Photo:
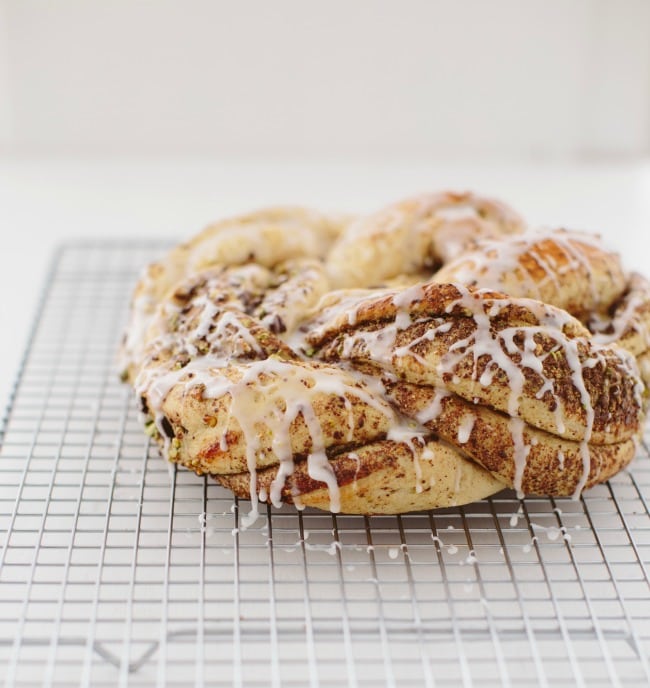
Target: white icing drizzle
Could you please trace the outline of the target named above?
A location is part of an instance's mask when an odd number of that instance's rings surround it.
[[[427,406],[416,414],[416,418],[419,423],[424,424],[436,420],[442,412],[442,399],[452,395],[446,389],[440,388],[436,388],[431,401]]]
[[[446,308],[449,313],[459,306],[474,319],[476,328],[471,335],[451,345],[440,361],[437,371],[441,382],[447,374],[453,375],[457,365],[470,353],[474,362],[474,379],[477,378],[478,359],[487,355],[489,362],[479,379],[481,386],[490,386],[497,371],[505,372],[510,390],[506,409],[511,417],[510,427],[512,436],[515,468],[514,487],[521,494],[524,471],[530,448],[526,443],[524,433],[525,422],[519,418],[519,406],[526,381],[524,369],[528,368],[540,376],[543,383],[536,395],[541,399],[547,393],[551,394],[558,433],[563,434],[565,430],[562,397],[555,387],[555,380],[544,372],[543,363],[547,356],[560,352],[569,369],[571,381],[580,398],[584,412],[585,430],[580,446],[583,468],[574,493],[575,497],[579,496],[588,479],[591,465],[589,446],[594,424],[594,409],[583,375],[583,368],[607,364],[599,350],[593,350],[592,357],[581,361],[579,347],[580,338],[571,339],[562,334],[563,327],[574,320],[563,311],[532,302],[526,304],[538,319],[539,325],[505,327],[497,333],[492,333],[490,318],[512,303],[512,299],[495,299],[487,303],[474,295],[461,285],[455,285],[461,296]],[[448,330],[450,323],[434,326],[419,338],[393,352],[398,356],[411,355],[423,365],[429,367],[425,360],[411,349],[425,339],[432,340],[440,333]],[[421,423],[436,418],[440,412],[441,397],[437,392],[431,404],[417,415]],[[549,353],[537,354],[535,337],[538,333],[556,340],[557,346]],[[621,367],[634,371],[633,361],[627,361],[625,353],[621,352]],[[467,428],[459,428],[459,442],[464,443]],[[641,389],[638,385],[637,403],[640,403]],[[518,356],[520,360],[515,364],[511,356]],[[386,356],[380,351],[380,356],[384,361]]]
[[[481,298],[481,291],[471,292],[462,284],[454,284],[460,296],[448,304],[446,311],[449,315],[457,309],[474,320],[475,328],[468,336],[451,344],[437,364],[435,384],[445,385],[445,376],[451,376],[452,385],[460,384],[455,372],[459,364],[470,354],[473,361],[473,378],[484,387],[491,385],[496,374],[505,375],[508,383],[507,412],[511,419],[510,426],[515,464],[514,487],[518,493],[522,494],[522,481],[530,448],[526,443],[524,421],[520,419],[520,404],[526,383],[525,369],[533,370],[542,382],[536,394],[538,400],[550,396],[557,432],[562,436],[566,430],[563,416],[564,404],[561,391],[556,388],[556,379],[544,371],[544,362],[548,356],[560,355],[567,365],[571,382],[579,397],[584,412],[584,432],[580,445],[583,467],[573,495],[578,496],[587,482],[591,465],[589,446],[594,424],[594,409],[583,375],[583,369],[599,365],[605,367],[607,362],[600,351],[593,347],[591,357],[585,359],[579,348],[582,338],[564,336],[563,331],[566,326],[577,326],[575,319],[564,311],[527,299],[524,306],[537,318],[538,324],[516,325],[493,331],[491,320],[503,309],[514,304],[511,298]],[[403,346],[395,347],[398,325],[390,323],[378,330],[347,333],[343,340],[342,358],[352,358],[357,347],[362,346],[371,360],[390,370],[395,357],[410,356],[431,372],[431,363],[413,350],[421,342],[430,341],[450,330],[454,322],[447,317],[429,318],[429,326],[423,334]],[[417,415],[418,422],[425,423],[438,417],[441,411],[441,402],[445,394],[436,391],[430,404]],[[397,302],[400,307],[423,297],[417,285],[407,296],[401,295]],[[536,335],[555,342],[555,347],[549,352],[537,352]],[[458,428],[458,441],[462,444],[468,440],[471,429],[469,425]],[[633,360],[626,361],[626,355],[621,351],[619,367],[634,370]],[[488,364],[478,376],[478,362],[487,358]]]
[[[330,510],[340,510],[340,497],[337,482],[325,451],[325,444],[320,423],[311,404],[316,394],[330,394],[346,399],[349,420],[348,437],[354,434],[354,415],[349,397],[355,397],[387,417],[392,425],[400,426],[395,412],[385,399],[383,385],[379,379],[353,371],[347,371],[344,376],[340,370],[326,367],[306,367],[272,357],[264,360],[238,364],[240,378],[234,380],[226,374],[227,362],[215,356],[198,356],[179,370],[160,368],[145,368],[136,381],[136,389],[140,395],[146,394],[150,411],[154,414],[161,436],[166,438],[162,425],[164,400],[174,386],[182,385],[183,393],[203,384],[203,398],[216,399],[227,395],[231,396],[230,413],[238,422],[244,435],[246,462],[250,477],[250,489],[252,505],[251,518],[257,515],[257,456],[262,450],[256,424],[262,421],[272,429],[272,448],[279,461],[278,472],[270,487],[269,496],[272,504],[279,507],[285,482],[294,470],[290,428],[297,416],[301,414],[312,439],[312,450],[307,459],[308,473],[314,479],[326,483],[330,496]],[[228,450],[226,445],[222,436],[221,449]]]
[[[472,414],[466,413],[463,418],[459,425],[457,437],[460,444],[464,444],[468,441],[474,426],[475,420],[475,416]]]
[[[524,432],[525,424],[523,420],[519,418],[511,417],[509,420],[509,426],[513,442],[514,472],[513,485],[519,500],[525,496],[522,490],[522,485],[524,473],[527,464],[527,460],[530,450],[530,446],[525,444]]]
[[[277,474],[270,486],[270,499],[272,504],[277,507],[280,507],[282,503],[282,491],[286,482],[286,479],[294,472],[294,466],[293,459],[286,456],[288,455],[284,453],[285,459],[280,461]],[[297,504],[296,500],[299,496],[296,494],[292,494],[293,501]]]
[[[403,330],[408,328],[412,324],[412,320],[411,316],[408,311],[404,310],[399,310],[396,315],[395,322],[395,326],[397,330]]]
[[[359,309],[370,299],[374,300],[388,296],[392,296],[396,294],[395,290],[379,289],[346,289],[325,293],[310,313],[310,322],[309,326],[311,332],[318,331],[318,327],[335,319],[340,318],[350,326],[354,326],[357,322]]]
[[[354,335],[345,339],[343,343],[342,358],[348,359],[353,357],[353,351],[358,344],[362,343],[367,351],[372,351],[376,361],[380,361],[387,364],[391,361],[394,354],[394,349],[398,328],[395,323],[390,323],[379,329],[372,331],[361,331],[354,333]]]
[[[440,323],[430,329],[427,329],[424,334],[405,345],[395,349],[394,354],[398,357],[408,355],[414,358],[424,366],[428,367],[426,360],[414,352],[413,348],[423,341],[433,341],[438,335],[449,331],[452,327],[453,323],[442,318],[432,319],[432,323]]]
[[[347,457],[352,460],[356,461],[356,466],[353,484],[356,490],[356,483],[361,466],[361,459],[357,452],[348,452]]]
[[[202,295],[194,303],[202,308],[197,324],[192,333],[193,336],[197,338],[206,337],[209,333],[211,328],[214,324],[214,317],[219,314],[220,310],[218,306],[213,301],[209,299],[207,295]],[[222,318],[228,314],[224,313]]]
[[[413,303],[420,301],[424,298],[424,287],[427,285],[421,284],[416,284],[411,287],[403,289],[395,294],[392,299],[393,305],[398,309],[409,309]]]
[[[422,458],[428,459],[432,457],[432,452],[428,449],[422,450],[426,445],[426,436],[431,433],[424,427],[412,420],[402,418],[401,422],[397,423],[391,427],[387,435],[387,440],[398,442],[406,445],[412,455],[415,474],[416,478],[415,491],[420,494],[423,490],[422,481],[423,476],[420,461],[420,455],[422,452]]]
[[[535,353],[536,345],[534,337],[538,332],[555,338],[569,367],[572,382],[580,397],[585,415],[585,432],[580,448],[583,464],[583,470],[573,496],[579,496],[588,478],[591,464],[588,443],[591,438],[594,420],[594,410],[582,373],[583,366],[593,366],[605,363],[598,351],[594,352],[595,358],[580,362],[578,339],[570,339],[559,335],[564,323],[573,319],[562,311],[546,309],[540,303],[541,311],[535,314],[540,322],[540,326],[514,327],[504,328],[495,335],[491,333],[489,317],[480,299],[476,299],[462,285],[456,285],[463,296],[447,309],[450,313],[457,303],[471,313],[476,325],[476,330],[470,337],[454,343],[443,357],[439,366],[439,374],[451,373],[470,349],[473,357],[475,372],[478,359],[485,354],[490,358],[489,369],[498,369],[506,374],[510,389],[507,409],[509,413],[515,463],[514,488],[522,496],[522,481],[530,447],[525,444],[524,430],[525,424],[519,417],[519,405],[526,379],[522,370],[529,368],[539,375],[544,383],[537,396],[541,398],[547,390],[553,397],[556,407],[556,422],[560,425],[562,401],[555,389],[555,381],[546,375],[543,368],[543,361],[548,354],[540,356]],[[506,307],[511,299],[501,299],[494,302]],[[509,356],[520,355],[520,362],[516,365]],[[515,337],[523,338],[523,347],[517,344]],[[485,384],[486,380],[482,379],[480,384]]]
[[[257,491],[255,491],[255,498],[252,497],[253,493],[251,491],[251,507],[250,511],[246,514],[242,515],[240,519],[240,523],[243,530],[250,528],[258,519],[260,515],[259,510]],[[251,479],[251,490],[253,487],[253,482]]]
[[[476,250],[459,257],[456,263],[448,264],[435,279],[442,282],[450,274],[453,281],[497,290],[506,288],[510,296],[541,299],[544,285],[551,282],[556,294],[562,293],[562,277],[570,273],[581,273],[587,280],[592,299],[596,304],[599,300],[598,281],[590,262],[581,249],[581,244],[604,250],[598,238],[577,232],[542,229],[507,241],[499,240],[488,240],[480,241]],[[542,255],[542,243],[552,241],[564,254],[565,260],[561,264],[550,255]],[[521,259],[525,254],[533,259],[544,275],[541,280],[529,270]],[[518,280],[512,279],[515,273]]]
[[[277,333],[280,338],[285,339],[291,336],[309,309],[314,306],[322,294],[328,291],[328,286],[323,266],[315,261],[302,259],[288,262],[284,264],[284,268],[289,270],[289,275],[276,289],[267,291],[258,311],[267,313],[261,319],[261,324],[276,333],[275,324],[280,320],[285,330]]]
[[[426,284],[418,284],[400,291],[376,289],[329,293],[312,310],[308,330],[294,331],[301,318],[297,316],[279,336],[293,348],[311,358],[312,354],[305,346],[306,337],[338,320],[344,329],[356,326],[361,309],[369,301],[389,297],[396,310],[394,321],[371,331],[346,332],[342,340],[342,359],[353,359],[361,348],[390,375],[395,358],[409,356],[430,371],[431,363],[413,349],[450,331],[455,322],[449,316],[457,308],[476,325],[471,335],[452,344],[436,366],[432,399],[412,420],[403,417],[390,406],[381,379],[352,370],[345,362],[336,367],[303,364],[274,357],[253,361],[237,361],[235,372],[227,367],[242,354],[266,355],[242,318],[238,296],[225,308],[211,300],[209,291],[192,299],[192,327],[160,334],[153,349],[158,352],[180,346],[194,358],[180,370],[173,367],[176,361],[142,368],[134,386],[146,400],[167,452],[170,448],[169,428],[162,407],[171,390],[179,385],[183,395],[201,384],[205,400],[230,396],[229,413],[241,427],[246,464],[250,475],[251,512],[240,520],[246,528],[258,517],[258,500],[280,506],[286,481],[294,470],[291,425],[300,415],[312,440],[306,463],[309,477],[327,485],[331,512],[340,511],[340,490],[326,451],[326,440],[313,404],[316,394],[331,394],[342,400],[347,414],[346,441],[354,441],[355,415],[351,398],[356,398],[385,416],[391,425],[386,439],[406,445],[413,457],[417,493],[423,491],[420,458],[433,458],[424,424],[440,418],[444,399],[454,391],[443,388],[447,380],[458,386],[457,367],[470,355],[473,361],[473,379],[484,389],[507,378],[507,410],[514,458],[514,487],[520,499],[526,465],[536,438],[529,438],[519,409],[526,383],[525,369],[531,370],[543,381],[535,396],[541,400],[551,396],[557,434],[565,435],[564,405],[555,379],[544,372],[545,358],[558,353],[568,368],[571,381],[583,407],[584,433],[580,442],[582,470],[573,495],[577,499],[587,483],[591,467],[590,444],[596,414],[583,375],[584,368],[606,365],[605,357],[596,348],[588,359],[578,347],[580,339],[563,336],[563,327],[576,321],[565,312],[532,302],[524,304],[538,319],[538,324],[494,329],[490,320],[513,303],[511,298],[485,300],[456,283],[460,296],[447,306],[445,315],[427,318],[424,334],[397,348],[398,333],[426,319],[413,319],[412,305],[425,297]],[[497,290],[507,283],[512,270],[517,271],[523,295],[541,298],[543,288],[548,282],[559,293],[564,276],[575,271],[587,279],[592,298],[598,302],[598,285],[595,273],[579,244],[601,245],[586,235],[555,231],[504,241],[480,241],[480,250],[463,256],[455,267],[454,278]],[[420,246],[428,223],[486,224],[471,202],[445,202],[420,199],[413,222],[404,224],[404,211],[398,207],[382,213],[381,232],[407,237],[406,245]],[[302,317],[314,303],[326,268],[315,265],[303,280],[265,296],[264,302],[273,313],[259,316],[261,324],[271,329],[277,311],[294,304]],[[144,294],[134,299],[132,322],[123,351],[134,361],[154,319],[173,316],[174,305],[164,301],[154,315],[153,282],[146,276]],[[650,331],[634,318],[644,300],[632,292],[611,322],[596,314],[590,323],[597,332],[593,340],[604,345],[615,341],[631,328],[650,344]],[[267,449],[261,442],[260,423],[270,428],[272,450],[279,462],[276,476],[268,489],[257,486],[257,461]],[[469,442],[477,416],[467,412],[458,423],[457,440],[461,446]],[[543,251],[542,241],[552,240],[565,255],[561,264]],[[525,251],[545,275],[541,280],[519,260]],[[243,266],[237,279],[258,281],[257,266]],[[556,341],[555,349],[538,354],[538,334]],[[412,258],[402,246],[407,268],[420,266],[421,250]],[[368,234],[368,222],[359,222],[360,227],[348,233],[348,238]],[[635,370],[634,358],[621,356],[619,368]],[[195,249],[188,263],[203,264],[205,259]],[[226,432],[218,439],[221,451],[229,451]],[[643,384],[639,381],[635,388],[637,402],[642,405]],[[565,454],[558,450],[559,469],[564,470]],[[459,492],[462,471],[458,465],[455,492]],[[218,254],[222,247],[216,239],[209,252]],[[353,452],[348,454],[360,470],[360,457]],[[303,508],[298,494],[292,494],[297,508]],[[479,377],[478,365],[489,360]]]
[[[188,333],[188,338],[185,343],[189,354],[196,356],[199,350],[194,342],[203,339],[209,344],[211,349],[216,350],[230,348],[231,355],[235,357],[246,353],[246,346],[258,355],[263,353],[261,347],[246,325],[241,322],[242,314],[237,311],[229,310],[222,311],[208,300],[201,313],[197,326]]]
[[[340,512],[340,493],[335,473],[329,461],[324,448],[324,441],[320,424],[311,405],[307,404],[299,407],[299,412],[302,413],[312,438],[312,441],[316,449],[309,453],[307,460],[308,470],[309,476],[313,479],[325,483],[329,489],[330,511],[335,512]]]
[[[328,257],[328,270],[335,283],[342,286],[363,283],[380,283],[395,276],[415,273],[430,266],[432,261],[444,261],[475,244],[477,236],[496,236],[518,229],[522,224],[520,218],[505,205],[468,193],[435,193],[421,195],[387,207],[372,215],[360,218],[349,226]]]
[[[640,318],[640,314],[646,308],[649,296],[644,289],[632,289],[626,296],[612,319],[602,317],[598,314],[594,314],[589,321],[589,327],[593,333],[593,339],[600,344],[607,345],[620,341],[630,331],[640,336],[644,347],[650,346],[650,330]]]

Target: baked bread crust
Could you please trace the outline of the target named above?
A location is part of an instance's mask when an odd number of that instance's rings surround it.
[[[522,494],[573,495],[612,476],[632,459],[645,416],[645,390],[650,377],[650,285],[639,275],[626,275],[617,256],[604,249],[596,237],[562,230],[522,235],[525,223],[504,204],[469,194],[432,194],[400,203],[360,220],[334,219],[299,209],[274,209],[216,224],[151,267],[135,290],[130,327],[121,353],[126,377],[136,387],[148,431],[159,443],[164,456],[201,474],[210,474],[241,497],[251,498],[254,512],[260,499],[355,513],[399,513],[471,502],[510,486]]]

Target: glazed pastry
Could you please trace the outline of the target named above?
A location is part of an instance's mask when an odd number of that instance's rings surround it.
[[[559,230],[524,234],[524,221],[504,204],[469,194],[432,194],[393,205],[364,219],[336,219],[296,209],[266,211],[215,225],[150,268],[136,289],[130,322],[122,352],[124,375],[136,388],[147,429],[168,459],[216,479],[241,497],[251,498],[254,514],[259,501],[287,502],[347,513],[397,513],[469,503],[511,486],[520,494],[579,495],[583,489],[607,479],[631,461],[643,425],[650,354],[650,288],[642,276],[625,274],[617,255],[605,250],[596,237]]]

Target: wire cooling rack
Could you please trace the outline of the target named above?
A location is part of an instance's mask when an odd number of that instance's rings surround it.
[[[446,686],[649,685],[650,593],[647,566],[650,555],[650,468],[645,444],[631,469],[586,493],[581,500],[531,498],[520,503],[510,491],[471,506],[393,517],[335,516],[314,511],[270,508],[252,528],[242,529],[240,519],[249,507],[209,480],[168,467],[141,430],[131,392],[118,381],[114,360],[132,286],[141,267],[164,247],[134,243],[69,244],[57,254],[0,440],[0,666],[6,685],[168,686]]]

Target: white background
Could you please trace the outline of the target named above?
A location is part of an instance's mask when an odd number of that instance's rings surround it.
[[[639,154],[650,150],[650,3],[645,0],[473,0],[330,0],[321,3],[302,0],[244,0],[232,2],[209,0],[56,0],[0,0],[0,141],[8,150],[31,153],[264,156],[293,157],[330,156],[479,156],[553,157]]]
[[[536,224],[562,225],[602,232],[633,267],[644,269],[650,244],[650,3],[645,0],[502,0],[453,2],[340,0],[318,3],[293,0],[222,2],[163,0],[156,1],[0,0],[0,407],[14,378],[52,246],[65,238],[186,237],[219,216],[271,203],[302,203],[334,210],[364,211],[413,192],[441,188],[470,188],[505,198]]]

